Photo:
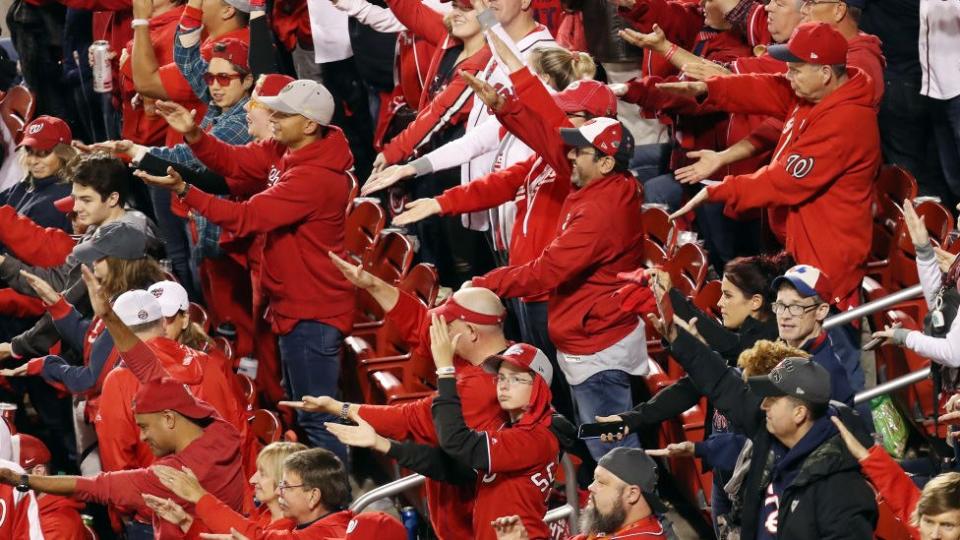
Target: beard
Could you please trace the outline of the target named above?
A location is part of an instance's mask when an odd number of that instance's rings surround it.
[[[604,514],[597,509],[595,501],[591,495],[591,502],[584,510],[581,516],[580,523],[580,531],[589,535],[612,534],[624,524],[627,512],[620,500],[617,505],[611,512]]]
[[[581,174],[578,168],[575,163],[572,163],[571,172],[571,184],[577,188],[582,188],[584,184]]]

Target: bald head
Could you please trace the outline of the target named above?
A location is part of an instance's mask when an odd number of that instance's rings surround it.
[[[456,302],[465,308],[485,315],[502,316],[505,314],[506,310],[502,303],[497,295],[488,289],[479,287],[468,287],[455,292],[453,296]]]

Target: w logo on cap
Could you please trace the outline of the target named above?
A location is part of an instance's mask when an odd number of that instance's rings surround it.
[[[34,124],[30,126],[27,130],[27,134],[31,135],[35,135],[43,130],[44,124],[40,123],[34,123]]]

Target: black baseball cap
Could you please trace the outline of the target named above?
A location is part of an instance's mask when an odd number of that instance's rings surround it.
[[[639,487],[649,505],[654,513],[662,515],[668,512],[668,508],[660,499],[656,493],[656,486],[658,475],[656,462],[641,449],[624,447],[618,447],[611,450],[598,461],[597,465],[605,469],[628,485],[635,485]]]
[[[84,265],[91,265],[98,260],[108,257],[130,260],[144,257],[146,249],[146,233],[127,222],[115,221],[98,227],[90,239],[76,246],[72,254]]]
[[[831,381],[829,372],[822,366],[811,360],[797,357],[791,357],[783,360],[768,375],[749,377],[748,382],[749,388],[757,395],[763,397],[774,397],[791,396],[810,403],[819,404],[828,404],[831,397]]]

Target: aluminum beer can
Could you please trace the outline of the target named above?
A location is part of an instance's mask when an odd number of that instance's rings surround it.
[[[108,56],[110,49],[109,43],[105,40],[96,40],[90,47],[91,54],[93,61],[92,69],[93,77],[93,88],[96,93],[108,93],[113,90],[112,79],[112,68]]]
[[[401,509],[401,519],[404,525],[407,530],[408,540],[417,540],[418,536],[419,521],[419,517],[415,508],[411,506],[408,506]]]

